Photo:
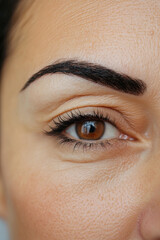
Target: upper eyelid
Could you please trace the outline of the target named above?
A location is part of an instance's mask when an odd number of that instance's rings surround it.
[[[58,121],[56,122],[53,118],[52,122],[53,121],[55,125],[55,127],[53,127],[49,126],[51,130],[50,133],[54,131],[55,132],[59,130],[63,124],[67,123],[67,126],[62,129],[64,129],[71,125],[72,124],[76,122],[75,118],[77,118],[77,121],[84,120],[89,118],[91,119],[92,117],[95,121],[96,118],[97,120],[101,119],[105,121],[107,121],[111,124],[117,128],[118,128],[115,123],[109,116],[107,113],[105,117],[104,115],[97,111],[99,110],[97,108],[96,110],[89,114],[88,113],[86,114],[81,113],[79,109],[77,114],[77,112],[75,113],[71,111],[71,117],[67,111],[67,115],[58,116]],[[48,130],[48,134],[49,136],[49,132]]]
[[[80,118],[84,119],[84,120],[86,119],[87,121],[88,118],[93,119],[91,118],[95,119],[98,118],[96,119],[101,119],[105,120],[109,122],[116,127],[116,125],[114,121],[110,118],[108,114],[107,113],[105,117],[102,113],[98,112],[98,110],[94,111],[91,113],[87,113],[85,114],[80,112],[80,110],[77,111],[79,111],[78,113],[76,112],[74,113],[73,111],[67,112],[67,115],[63,114],[65,115],[60,115],[57,117],[58,123],[57,121],[53,119],[52,121],[56,124],[57,122],[57,124],[63,122],[68,122],[70,119],[72,122],[72,118],[76,123],[76,119],[78,122]],[[71,116],[69,114],[70,112]]]
[[[128,122],[123,119],[121,115],[121,119],[120,121],[120,116],[121,114],[118,111],[117,114],[119,114],[119,119],[113,118],[106,110],[106,113],[102,113],[99,109],[100,108],[94,108],[96,109],[89,114],[92,115],[94,119],[98,116],[98,119],[101,119],[108,122],[118,129],[120,131],[123,133],[127,134],[127,131],[124,130],[119,123],[120,122],[123,120],[123,125],[124,123],[127,128]],[[56,123],[53,127],[49,125],[50,129],[51,129],[50,133],[54,131],[55,133],[57,132],[58,134],[59,129],[64,130],[72,124],[74,123],[74,118],[73,121],[69,121],[69,120],[71,117],[70,115],[68,120],[68,113],[67,111],[67,115],[63,114],[59,116],[59,119],[62,119],[62,121],[61,120]],[[85,119],[86,117],[86,121],[89,118],[88,113],[84,114],[82,112],[82,117],[83,115]],[[66,123],[70,122],[70,125],[67,124],[63,129],[63,123],[64,125],[66,121]],[[51,124],[52,122],[54,123],[56,122],[55,119],[52,119]],[[73,115],[75,113],[71,111],[70,111]],[[110,110],[111,112],[111,109],[108,109],[108,111]],[[49,130],[48,133],[49,135]],[[113,109],[112,111],[114,111]],[[118,118],[118,116],[116,117]],[[64,120],[63,118],[64,116]],[[62,124],[60,123],[62,122]],[[57,128],[56,126],[57,124]],[[80,113],[81,115],[81,112]],[[79,119],[79,116],[78,117]],[[133,134],[132,135],[133,137]]]

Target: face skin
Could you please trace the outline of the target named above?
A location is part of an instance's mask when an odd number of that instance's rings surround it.
[[[21,7],[20,15],[11,33],[10,52],[5,62],[2,74],[1,115],[1,176],[0,213],[8,221],[12,240],[85,240],[151,240],[160,239],[160,122],[160,73],[159,69],[160,63],[160,0],[133,1],[129,0],[114,1],[82,0],[78,1],[68,0],[55,1],[35,0],[29,2],[27,6],[23,3]],[[123,132],[134,139],[123,141],[117,138],[104,148],[99,147],[83,151],[83,148],[78,148],[73,152],[73,144],[60,145],[56,137],[51,137],[43,134],[44,129],[48,129],[48,124],[53,125],[52,120],[65,113],[81,108],[83,112],[90,113],[92,109],[101,109],[104,115],[108,114],[117,124],[117,131]],[[74,59],[99,64],[114,70],[142,80],[147,84],[147,90],[142,96],[136,96],[111,89],[85,80],[76,76],[67,76],[63,74],[56,74],[46,75],[32,83],[29,87],[20,93],[20,90],[31,76],[42,68],[56,61]]]

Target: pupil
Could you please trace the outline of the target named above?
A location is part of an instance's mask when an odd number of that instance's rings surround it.
[[[87,134],[92,133],[96,130],[95,123],[96,122],[85,122],[82,126],[82,130],[81,128],[82,133]]]

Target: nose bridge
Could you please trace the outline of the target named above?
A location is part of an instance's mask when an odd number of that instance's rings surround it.
[[[141,218],[140,225],[140,232],[143,240],[160,240],[160,200],[153,203],[148,206],[147,207],[143,213]]]
[[[160,164],[158,164],[156,172],[156,177],[154,176],[149,176],[155,178],[152,187],[149,199],[147,204],[143,210],[142,214],[141,215],[139,227],[140,233],[142,237],[143,240],[160,240]],[[159,162],[160,160],[160,155],[159,157]]]

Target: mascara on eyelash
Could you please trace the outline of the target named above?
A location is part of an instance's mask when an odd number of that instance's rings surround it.
[[[106,113],[104,118],[104,116],[99,110],[93,111],[93,113],[86,114],[81,112],[79,109],[78,109],[70,112],[63,116],[59,116],[57,117],[57,121],[53,119],[54,120],[52,120],[55,126],[56,127],[53,127],[49,125],[49,129],[50,127],[51,131],[45,131],[46,134],[50,136],[55,136],[62,132],[63,131],[67,128],[72,124],[77,123],[83,121],[101,121],[105,121],[111,124],[115,127],[117,127],[114,121],[110,119],[109,115],[107,114]]]

